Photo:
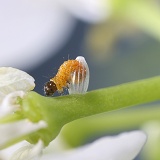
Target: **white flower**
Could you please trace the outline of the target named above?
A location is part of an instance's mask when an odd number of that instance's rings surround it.
[[[106,19],[106,17],[110,14],[109,1],[109,0],[104,1],[102,0],[70,0],[65,0],[67,1],[62,0],[58,0],[58,4],[59,3],[67,10],[75,16],[88,22],[93,22],[93,23],[101,21]]]
[[[37,160],[35,159],[39,160],[40,157],[42,153],[42,150],[44,147],[43,143],[40,139],[39,142],[35,145],[33,145],[29,144],[22,147],[15,152],[12,157],[11,160]]]
[[[159,138],[160,140],[160,124],[159,120],[152,120],[148,122],[143,125],[142,128],[145,132],[146,134],[147,132],[148,140],[143,150],[142,155],[145,160],[152,160],[150,159],[158,160],[160,156],[159,152],[160,154],[159,150],[160,144]]]
[[[8,67],[1,67],[0,70],[0,108],[0,117],[6,116],[6,115],[11,113],[17,110],[18,108],[17,104],[15,104],[17,97],[21,97],[22,98],[25,94],[25,92],[27,92],[31,90],[35,87],[34,78],[22,71],[18,70],[14,68]]]
[[[90,144],[73,150],[62,153],[56,154],[52,154],[44,155],[39,159],[42,160],[89,160],[132,160],[135,158],[142,148],[146,141],[146,135],[141,131],[131,131],[133,132],[129,132],[123,133],[117,136],[113,136],[101,138]]]
[[[34,160],[83,160],[132,160],[135,158],[142,148],[146,141],[146,135],[141,131],[133,131],[131,132],[127,132],[116,136],[104,137],[99,139],[92,143],[82,147],[68,151],[56,153],[54,151],[50,153],[44,154],[41,156],[39,156],[42,148],[42,143],[38,142],[35,146],[26,144],[28,145],[22,147],[15,152],[12,159],[10,160],[31,160],[32,157],[33,159]],[[52,148],[53,151],[56,148]]]
[[[139,131],[135,131],[121,134],[117,136],[109,137],[105,137],[95,141],[91,144],[69,151],[64,152],[59,154],[48,153],[48,154],[41,155],[44,147],[43,140],[39,139],[38,143],[34,145],[30,144],[27,142],[23,141],[28,135],[39,130],[47,127],[46,122],[42,121],[35,123],[32,122],[27,119],[15,119],[12,121],[1,118],[0,121],[0,159],[6,160],[10,159],[11,160],[73,160],[90,160],[88,159],[97,160],[130,160],[134,159],[144,145],[146,140],[146,136],[143,132]],[[2,75],[4,79],[3,85],[0,86],[0,91],[2,87],[1,95],[5,98],[1,99],[0,112],[2,112],[1,117],[6,117],[10,115],[14,112],[21,109],[19,105],[16,102],[18,97],[23,97],[27,91],[34,88],[35,84],[34,83],[34,79],[29,75],[24,72],[18,70],[13,68],[8,68],[2,67],[4,68],[0,68],[0,79]],[[16,149],[14,147],[10,147],[5,149],[4,148],[9,146],[16,142],[20,142],[18,141],[22,141],[20,144],[20,148],[17,150],[17,145],[15,145]],[[12,155],[8,155],[8,153],[13,153]],[[18,151],[14,152],[10,150]],[[4,80],[7,76],[6,81]],[[7,156],[4,154],[7,153]]]
[[[105,4],[103,4],[103,0],[53,0],[5,0],[0,2],[0,45],[1,43],[0,50],[0,66],[13,66],[17,68],[25,69],[31,68],[41,62],[49,58],[50,55],[56,53],[59,48],[63,45],[71,34],[75,25],[75,17],[77,17],[88,22],[98,22],[104,19],[108,15],[104,12],[108,11],[106,8],[104,9]]]
[[[9,67],[0,67],[0,103],[4,97],[5,96],[10,93],[14,92],[15,91],[22,91],[27,92],[33,89],[34,89],[35,85],[34,81],[35,81],[33,77],[32,77],[26,73],[17,69]]]
[[[0,106],[0,118],[5,117],[12,115],[15,111],[20,110],[20,107],[17,102],[16,103],[18,97],[22,98],[25,94],[28,90],[29,91],[34,88],[35,84],[34,85],[34,80],[31,76],[24,72],[14,68],[6,67],[1,67],[0,70],[0,82],[1,80],[0,89],[0,101],[1,99]],[[46,127],[47,126],[45,122],[44,121],[40,121],[36,123],[31,122],[27,119],[19,119],[21,120],[16,120],[4,122],[0,120],[0,149],[1,149],[8,146],[16,141],[20,141],[22,139],[27,135],[38,130]]]

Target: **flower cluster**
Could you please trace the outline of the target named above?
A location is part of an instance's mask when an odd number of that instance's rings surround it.
[[[105,137],[98,140],[88,145],[69,151],[64,152],[60,154],[51,153],[41,155],[43,151],[45,153],[45,148],[52,140],[54,144],[54,138],[58,135],[59,131],[64,124],[68,122],[68,119],[65,123],[58,119],[58,116],[53,119],[51,107],[47,112],[48,108],[43,106],[43,110],[35,108],[41,103],[37,101],[37,105],[32,104],[30,100],[26,98],[27,96],[35,86],[34,80],[31,76],[24,72],[14,68],[6,67],[2,67],[0,70],[0,131],[0,159],[7,160],[28,160],[32,159],[49,160],[64,160],[81,159],[86,160],[90,159],[95,160],[110,160],[108,159],[117,160],[121,159],[126,160],[131,160],[136,157],[139,152],[143,146],[146,140],[146,136],[143,132],[139,131],[135,131],[121,134],[117,136],[109,137]],[[44,102],[43,105],[45,105],[45,102],[51,100],[47,97],[43,97]],[[63,112],[65,112],[59,108],[58,108],[56,113]],[[33,100],[37,95],[31,93]],[[52,127],[56,124],[56,127]]]

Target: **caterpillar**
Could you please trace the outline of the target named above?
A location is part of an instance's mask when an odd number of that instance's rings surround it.
[[[70,60],[66,61],[60,66],[56,75],[47,82],[44,86],[44,91],[46,96],[51,96],[57,91],[60,93],[62,93],[65,87],[66,89],[67,87],[69,94],[85,93],[87,91],[89,82],[89,69],[84,57],[80,56],[79,56],[74,60]]]

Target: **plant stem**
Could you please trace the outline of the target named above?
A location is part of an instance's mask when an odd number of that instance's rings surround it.
[[[136,108],[132,108],[123,110],[119,110],[114,112],[105,113],[81,119],[68,124],[62,129],[61,136],[63,136],[63,140],[68,144],[73,147],[77,147],[77,146],[85,144],[88,139],[92,140],[90,139],[100,136],[107,134],[111,134],[119,132],[142,128],[144,124],[145,124],[151,121],[160,121],[160,106],[158,105],[155,106],[153,105],[149,106],[144,106]],[[75,131],[73,132],[70,131]]]
[[[41,119],[45,120],[48,124],[48,134],[47,138],[51,135],[51,139],[55,138],[59,132],[62,127],[66,124],[74,120],[85,117],[114,110],[139,104],[155,101],[160,99],[160,76],[151,78],[124,84],[108,88],[92,91],[85,94],[74,95],[62,96],[54,98],[50,97],[45,97],[38,94],[34,92],[29,92],[22,102],[22,106],[25,116],[33,121],[37,121]]]

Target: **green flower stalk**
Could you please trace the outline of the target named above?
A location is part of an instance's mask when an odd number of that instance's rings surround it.
[[[146,106],[142,106],[134,107],[127,109],[118,110],[114,112],[109,112],[89,117],[78,120],[68,124],[68,125],[64,126],[60,134],[60,135],[69,147],[77,147],[86,143],[88,139],[91,139],[92,135],[101,136],[101,135],[114,133],[133,130],[134,129],[138,129],[150,122],[153,121],[160,121],[160,106],[158,105],[148,105]],[[72,129],[75,132],[71,132]]]
[[[147,79],[129,83],[108,88],[104,89],[101,89],[89,92],[85,94],[70,95],[66,96],[56,97],[55,98],[51,97],[45,97],[38,94],[34,92],[29,92],[25,97],[22,102],[23,114],[31,120],[31,121],[36,122],[42,119],[48,124],[47,129],[37,132],[37,134],[30,138],[30,143],[36,143],[36,139],[42,138],[46,145],[57,136],[62,127],[66,124],[74,120],[85,117],[97,114],[127,107],[139,104],[143,104],[149,102],[155,101],[160,99],[160,77],[155,77],[153,78]]]
[[[83,94],[75,94],[66,96],[54,97],[50,97],[42,96],[37,93],[29,90],[34,89],[34,79],[26,73],[12,68],[8,68],[2,67],[0,70],[0,79],[3,78],[4,84],[2,83],[0,87],[1,95],[0,112],[0,148],[2,149],[20,141],[25,140],[33,144],[37,144],[38,148],[42,148],[50,143],[57,136],[64,125],[77,119],[115,110],[139,104],[141,104],[158,100],[160,97],[160,77],[155,77],[148,79],[138,81],[124,84],[108,88],[101,89],[93,91]],[[75,88],[76,92],[83,89],[83,84]]]

